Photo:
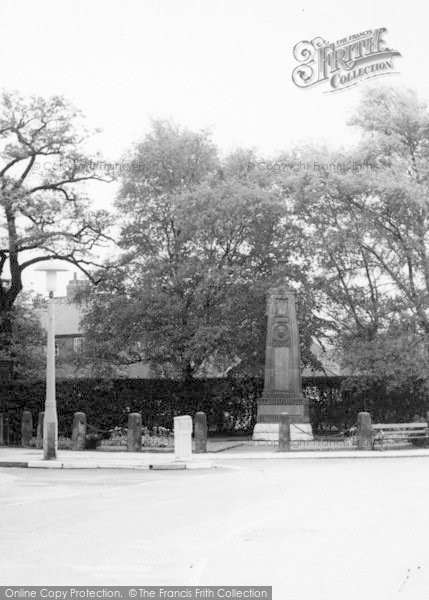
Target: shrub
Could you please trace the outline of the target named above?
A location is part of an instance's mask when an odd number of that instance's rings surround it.
[[[64,436],[59,435],[61,436],[58,436],[58,449],[60,450],[71,449],[72,445],[72,441],[71,438]],[[36,437],[32,437],[28,445],[32,448],[36,448],[41,449],[43,446],[43,442],[42,440],[40,444]]]
[[[91,449],[96,449],[100,444],[102,439],[100,435],[96,433],[90,433],[86,435],[86,449],[93,450]]]
[[[72,445],[72,442],[71,438],[64,436],[59,436],[58,439],[58,449],[63,450],[67,450],[71,449]]]

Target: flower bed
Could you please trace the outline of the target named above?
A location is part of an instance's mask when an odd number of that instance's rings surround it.
[[[61,436],[58,436],[58,449],[61,450],[67,450],[71,449],[71,447],[72,443],[71,438],[64,436],[59,435]],[[41,449],[43,447],[43,443],[42,440],[38,441],[37,437],[32,437],[29,443],[29,447]]]
[[[142,428],[142,448],[172,448],[174,445],[174,435],[172,431],[164,427],[156,426],[151,428],[145,427]],[[121,427],[117,426],[111,430],[108,438],[101,440],[100,448],[103,449],[127,447],[127,427]]]

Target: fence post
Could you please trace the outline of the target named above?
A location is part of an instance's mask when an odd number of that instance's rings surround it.
[[[194,419],[195,450],[196,453],[203,453],[207,452],[207,416],[205,412],[200,411],[195,414]]]
[[[189,416],[179,416],[174,418],[174,438],[175,458],[179,460],[186,460],[192,458],[192,418]]]
[[[33,422],[32,413],[27,410],[22,412],[21,429],[21,447],[30,447],[30,443],[33,436]]]
[[[87,418],[86,414],[83,412],[75,412],[73,417],[72,440],[72,450],[77,451],[84,450],[86,447],[86,440]]]
[[[0,413],[0,446],[2,446],[5,444],[4,427],[4,417],[3,413]]]
[[[284,412],[280,414],[279,437],[279,451],[290,451],[291,447],[291,432],[290,434],[292,417],[288,413]]]
[[[372,450],[373,434],[371,416],[370,412],[359,412],[357,416],[357,443],[358,449],[365,450]]]
[[[40,411],[38,414],[38,419],[36,433],[36,445],[38,449],[42,449],[43,447],[43,429],[44,415],[44,411]]]
[[[141,444],[142,430],[142,415],[139,413],[128,413],[128,418],[127,449],[128,452],[136,452],[141,451],[142,443]]]

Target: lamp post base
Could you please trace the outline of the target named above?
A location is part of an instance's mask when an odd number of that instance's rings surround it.
[[[46,430],[43,441],[43,459],[48,460],[57,459],[57,424],[52,422],[46,424]]]

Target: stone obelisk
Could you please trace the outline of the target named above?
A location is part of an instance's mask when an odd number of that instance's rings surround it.
[[[267,329],[264,386],[262,397],[257,400],[257,420],[253,435],[253,440],[262,440],[279,441],[279,425],[281,413],[286,412],[292,417],[291,440],[313,440],[309,417],[308,400],[302,395],[299,337],[296,315],[295,298],[295,291],[287,286],[269,288],[267,300]]]

